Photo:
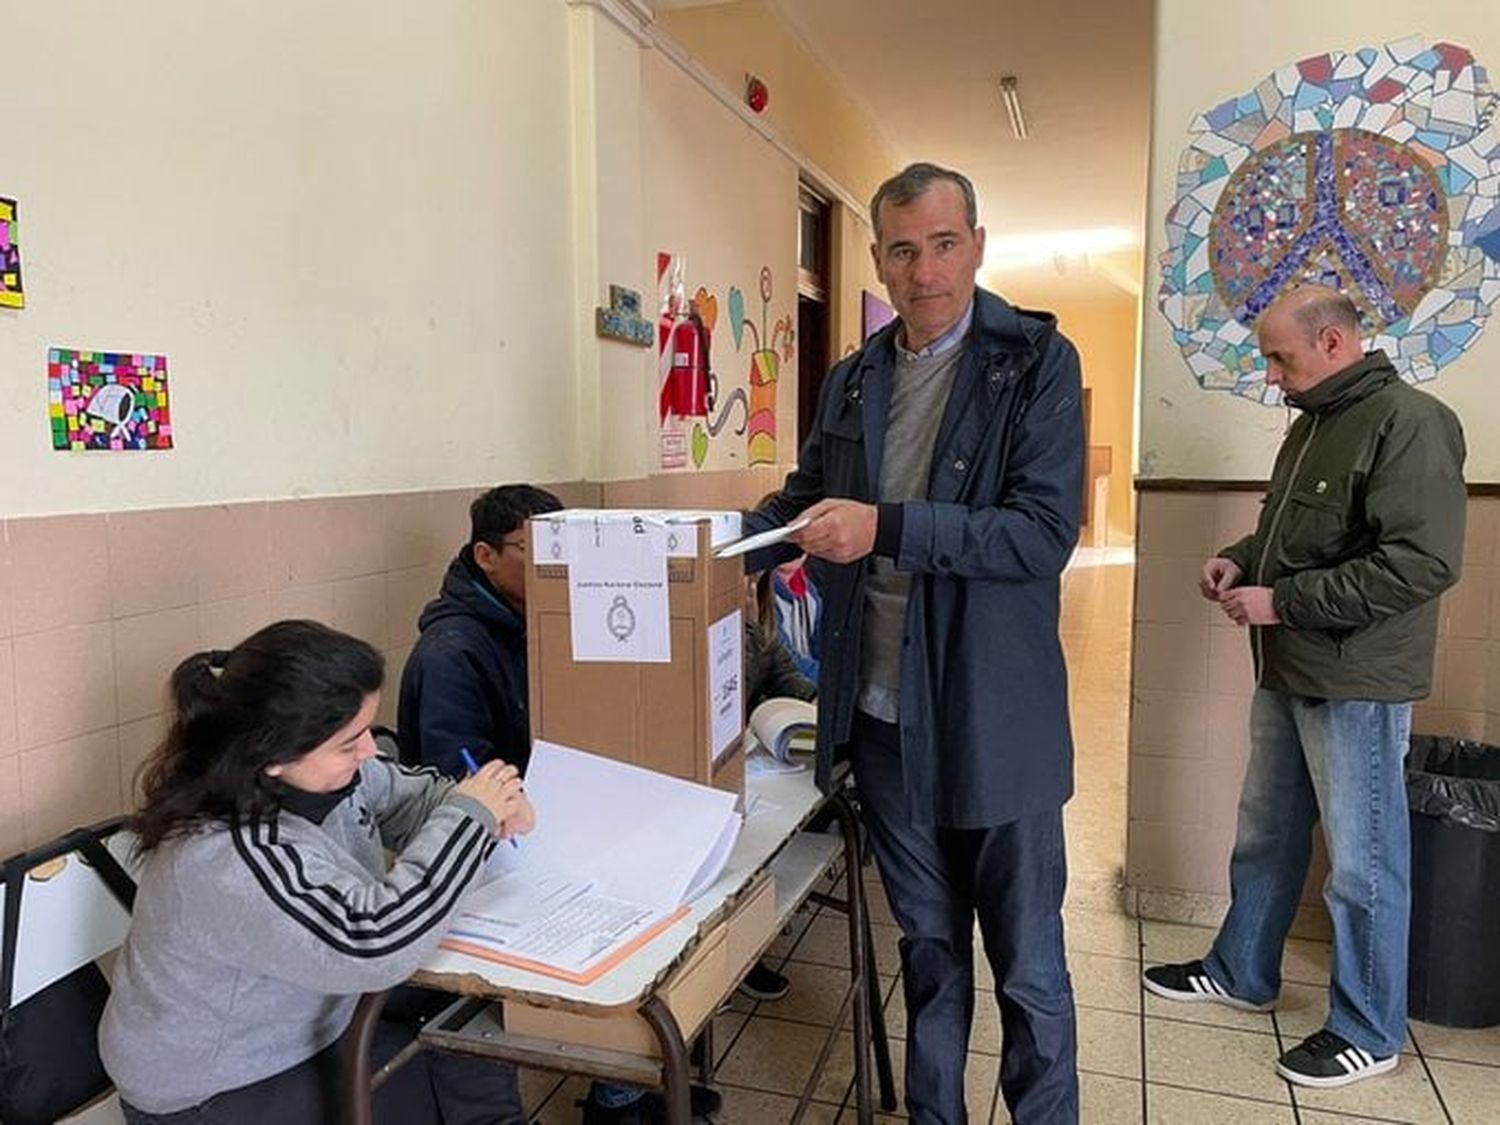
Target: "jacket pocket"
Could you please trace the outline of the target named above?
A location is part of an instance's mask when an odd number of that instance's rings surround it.
[[[863,407],[861,401],[846,394],[839,399],[837,408],[829,411],[823,420],[822,429],[824,435],[831,438],[850,441],[863,441]]]
[[[860,496],[864,494],[866,475],[862,403],[844,395],[835,409],[829,410],[821,422],[819,433],[822,450],[824,494],[832,496]]]
[[[1298,488],[1290,493],[1284,518],[1285,522],[1280,535],[1280,551],[1285,567],[1294,570],[1342,559],[1348,551],[1350,536],[1347,504],[1343,497],[1319,494],[1309,489]]]

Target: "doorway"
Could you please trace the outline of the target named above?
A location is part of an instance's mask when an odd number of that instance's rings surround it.
[[[801,448],[813,426],[821,387],[830,363],[829,346],[831,285],[829,276],[830,248],[830,206],[828,201],[805,184],[799,184],[797,262],[798,266],[797,370],[798,378],[797,449]]]

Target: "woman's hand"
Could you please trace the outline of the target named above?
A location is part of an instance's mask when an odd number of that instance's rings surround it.
[[[495,835],[505,834],[506,822],[517,815],[519,803],[531,808],[525,798],[521,776],[515,766],[500,760],[492,760],[455,786],[455,791],[479,802],[489,810],[496,822]]]
[[[535,810],[521,789],[515,796],[514,801],[502,822],[500,835],[505,838],[528,834],[535,828],[536,820]]]

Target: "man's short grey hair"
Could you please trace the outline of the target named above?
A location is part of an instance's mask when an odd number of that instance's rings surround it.
[[[964,198],[966,218],[969,229],[974,230],[978,224],[976,195],[971,181],[961,173],[931,163],[919,162],[910,165],[881,184],[871,199],[870,214],[877,244],[881,241],[880,212],[882,204],[888,202],[895,206],[904,206],[927,192],[936,181],[949,181],[959,188]]]
[[[1324,327],[1337,327],[1349,333],[1357,340],[1362,336],[1362,327],[1358,310],[1354,303],[1345,293],[1319,286],[1322,292],[1294,309],[1294,319],[1303,330],[1309,342],[1314,341]]]

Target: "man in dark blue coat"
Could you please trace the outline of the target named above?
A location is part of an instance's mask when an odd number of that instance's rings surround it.
[[[448,566],[439,596],[425,607],[419,620],[420,635],[403,671],[398,709],[398,738],[404,763],[433,766],[447,776],[461,778],[467,773],[461,751],[467,748],[477,765],[498,757],[524,770],[530,750],[525,612],[525,522],[533,515],[560,510],[562,505],[553,494],[523,483],[493,488],[472,502],[470,539]]]
[[[899,925],[907,1013],[906,1098],[912,1121],[950,1125],[966,1120],[963,1073],[974,1001],[972,937],[976,916],[996,982],[1003,1032],[1001,1091],[1017,1125],[1077,1122],[1076,1020],[1064,953],[1061,909],[1066,879],[1062,807],[1073,791],[1065,663],[1058,634],[1060,578],[1077,538],[1085,461],[1078,353],[1046,315],[1020,311],[974,284],[985,246],[971,184],[960,173],[918,163],[881,185],[872,202],[875,267],[900,317],[835,367],[822,387],[816,423],[780,493],[747,519],[746,533],[809,518],[790,541],[816,558],[823,605],[817,776],[826,787],[834,757],[850,757],[881,877]],[[793,551],[784,544],[750,556],[751,569],[776,564]]]

